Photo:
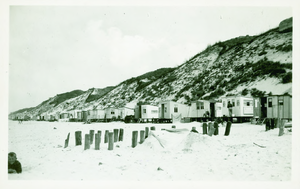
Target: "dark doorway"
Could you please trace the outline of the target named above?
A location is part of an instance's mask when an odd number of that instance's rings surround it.
[[[261,103],[260,101],[261,105],[261,116],[260,114],[261,118],[266,118],[267,116],[267,97],[261,97],[260,99]]]
[[[163,104],[161,104],[161,118],[164,118],[165,116],[164,117],[165,105]]]
[[[215,116],[215,103],[210,103],[210,112],[211,118],[214,118]]]

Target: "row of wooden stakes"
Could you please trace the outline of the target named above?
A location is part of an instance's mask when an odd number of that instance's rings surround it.
[[[104,139],[104,143],[108,143],[108,150],[113,150],[114,144],[116,142],[123,141],[124,131],[124,129],[120,128],[122,129],[113,129],[113,133],[108,130],[105,131]],[[84,146],[84,150],[90,149],[90,147],[93,143],[94,141],[95,149],[96,150],[100,150],[101,137],[102,131],[98,130],[96,134],[94,130],[89,130],[89,134],[85,134]],[[149,127],[146,127],[145,130],[140,130],[140,143],[143,143],[146,138],[148,137],[149,133]],[[75,146],[82,145],[82,132],[80,131],[76,131],[75,134]],[[132,131],[132,146],[133,148],[137,146],[138,136],[138,131]],[[67,148],[69,143],[70,133],[68,133],[67,138],[66,140],[65,138],[65,143],[64,148]],[[155,127],[151,127],[150,130],[155,130]],[[95,142],[94,140],[95,137]]]
[[[218,135],[219,133],[219,129],[218,129],[219,127],[218,122],[207,122],[209,123],[204,122],[202,126],[203,132],[203,134],[206,134],[210,136],[214,135]],[[224,134],[225,136],[229,136],[232,123],[230,121],[226,123],[225,134]]]
[[[123,141],[124,131],[124,129],[120,128],[122,129],[113,129],[113,133],[108,130],[105,131],[104,139],[104,143],[108,143],[108,150],[113,150],[115,141],[116,142]],[[101,137],[102,131],[98,130],[96,134],[94,130],[89,130],[89,134],[85,134],[84,149],[85,150],[90,149],[90,146],[94,143],[95,147],[95,150],[100,150]],[[208,122],[208,125],[207,123],[203,123],[203,134],[207,134],[210,136],[214,135],[218,135],[218,124],[217,122],[211,123],[213,122]],[[149,132],[149,127],[145,127],[145,130],[140,130],[140,142],[138,143],[142,144],[147,137],[148,139]],[[80,131],[76,131],[75,134],[75,146],[82,145],[82,132]],[[132,143],[131,147],[133,148],[137,146],[138,142],[138,131],[132,131]],[[231,122],[227,122],[225,133],[225,136],[228,136],[230,132]],[[65,138],[65,143],[64,148],[67,148],[69,144],[70,133],[68,133],[67,138],[66,140]],[[155,126],[151,126],[150,130],[155,130]],[[193,127],[192,132],[197,132],[195,128],[196,127]],[[174,124],[172,127],[174,130],[176,127]],[[95,143],[94,141],[94,137],[95,139]]]

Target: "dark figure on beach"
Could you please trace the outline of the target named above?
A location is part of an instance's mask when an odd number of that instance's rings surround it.
[[[16,153],[12,152],[11,151],[8,155],[8,173],[20,173],[22,172],[22,168],[21,164],[17,159]]]
[[[232,117],[232,108],[233,106],[229,100],[227,107],[229,111],[229,117]]]

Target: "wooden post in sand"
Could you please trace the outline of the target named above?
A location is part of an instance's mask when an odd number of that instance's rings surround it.
[[[109,131],[107,130],[106,129],[104,139],[104,143],[108,143],[109,135],[108,137]]]
[[[192,130],[190,132],[198,133],[198,130],[197,132],[196,127],[192,127]]]
[[[215,128],[214,127],[210,128],[210,130],[208,131],[208,135],[211,136],[212,136],[215,130]]]
[[[108,135],[108,139],[109,137],[108,142],[108,150],[113,150],[114,142],[114,133],[113,132],[109,132]]]
[[[101,143],[101,140],[102,136],[101,138],[102,132],[101,130],[98,130],[99,138],[99,143]]]
[[[203,134],[207,134],[207,123],[205,121],[202,126],[203,130]]]
[[[213,127],[213,123],[212,122],[208,122],[208,134]]]
[[[282,136],[284,133],[284,127],[286,120],[281,119],[279,122],[280,122],[279,129],[279,135],[277,136]]]
[[[64,148],[68,147],[69,141],[70,132],[69,134],[68,132],[67,139],[65,140],[65,144]]]
[[[99,133],[95,133],[95,150],[100,150],[100,140],[101,134]]]
[[[90,144],[92,144],[94,139],[94,130],[90,130],[89,132],[90,136]]]
[[[82,145],[82,132],[80,131],[76,131],[75,134],[75,145],[77,146],[78,145]]]
[[[228,136],[229,136],[231,127],[231,123],[232,124],[229,120],[226,125],[225,134],[223,135]]]
[[[278,128],[278,118],[274,118],[274,128]]]
[[[214,126],[215,132],[214,130],[214,135],[218,135],[219,131],[218,126],[219,128],[218,123],[219,122],[214,122]]]
[[[153,126],[149,129],[154,130],[155,130],[155,126]]]
[[[145,130],[145,138],[148,138],[149,132],[149,127],[146,127]]]
[[[171,125],[173,126],[171,127],[175,129],[177,127],[175,125]]]
[[[145,138],[145,132],[146,131],[142,130],[140,132],[140,144],[142,144],[144,142]]]
[[[85,134],[85,143],[84,150],[90,149],[90,135],[89,134]]]
[[[118,141],[119,137],[118,139],[119,135],[118,137],[119,129],[115,129],[113,130],[114,134],[114,142],[118,142]]]
[[[132,148],[136,147],[137,145],[138,131],[133,131],[132,134]]]
[[[119,141],[123,141],[124,131],[125,130],[121,128],[120,130],[119,137]]]

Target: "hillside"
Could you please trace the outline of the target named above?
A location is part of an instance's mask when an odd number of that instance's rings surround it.
[[[131,107],[139,101],[156,105],[161,100],[172,100],[188,104],[195,100],[202,99],[217,99],[222,96],[227,95],[235,95],[239,94],[257,96],[256,95],[292,93],[292,18],[280,22],[279,26],[256,36],[242,36],[222,42],[218,42],[207,47],[204,51],[200,52],[176,68],[163,68],[122,82],[116,86],[103,89],[90,89],[76,96],[65,95],[67,96],[58,95],[42,103],[36,107],[17,112],[11,114],[36,115],[46,112],[60,112],[73,109],[81,109],[104,108],[110,106],[122,107],[124,106]]]

